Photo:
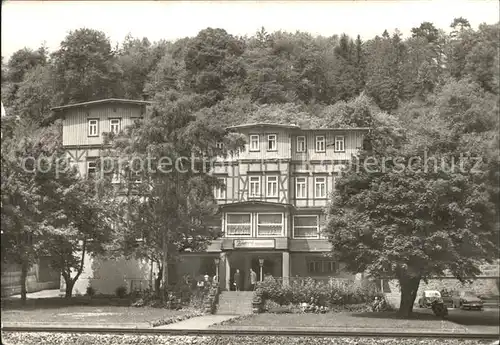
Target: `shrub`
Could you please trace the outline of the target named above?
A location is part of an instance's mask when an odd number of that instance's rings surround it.
[[[124,286],[120,286],[115,289],[115,295],[119,298],[124,298],[127,294],[127,288]]]
[[[375,284],[368,281],[363,281],[359,282],[332,278],[329,282],[321,281],[316,281],[310,277],[302,281],[293,281],[289,286],[282,286],[281,282],[271,277],[267,277],[263,282],[259,283],[258,288],[262,290],[262,299],[265,301],[273,301],[281,306],[292,304],[297,305],[301,303],[313,303],[317,305],[327,307],[371,303],[375,297],[380,295],[377,291]]]
[[[88,295],[90,297],[94,296],[96,294],[96,290],[91,286],[88,286],[86,290],[86,295]]]

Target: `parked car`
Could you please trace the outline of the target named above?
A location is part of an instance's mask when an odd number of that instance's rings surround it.
[[[461,291],[458,295],[453,297],[453,307],[455,308],[468,309],[475,309],[482,310],[483,308],[483,302],[477,295],[472,292],[468,291]]]
[[[458,296],[458,292],[456,291],[448,291],[447,289],[443,289],[440,293],[444,304],[448,307],[453,307],[453,296]]]
[[[432,302],[437,301],[435,300],[442,301],[441,295],[439,291],[435,290],[426,290],[424,291],[423,291],[421,296],[418,301],[418,304],[420,308],[427,308],[431,306]]]

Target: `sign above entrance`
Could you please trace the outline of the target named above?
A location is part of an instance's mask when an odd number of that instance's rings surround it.
[[[234,242],[234,249],[241,248],[275,248],[275,240],[273,239],[261,239],[257,240],[245,239],[235,239]]]

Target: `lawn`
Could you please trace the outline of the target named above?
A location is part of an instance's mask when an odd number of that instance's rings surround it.
[[[400,332],[420,332],[424,331],[431,332],[467,332],[467,327],[448,321],[440,320],[428,313],[415,313],[413,318],[409,319],[401,319],[397,317],[396,313],[392,312],[372,313],[373,312],[359,313],[339,312],[341,313],[315,314],[258,314],[231,320],[221,325],[212,326],[217,328],[238,327],[244,328],[271,329],[280,329],[301,328],[305,327],[313,329],[330,330],[350,330],[357,329],[366,331],[381,330]]]
[[[76,298],[75,299],[67,300],[61,298],[45,299],[28,300],[28,304],[24,306],[18,301],[6,303],[2,303],[2,321],[3,325],[25,323],[39,324],[91,326],[116,326],[116,325],[136,327],[149,327],[151,322],[162,320],[184,315],[192,311],[186,309],[177,311],[159,308],[143,307],[131,307],[127,305],[122,301],[104,300],[95,300],[91,302]]]

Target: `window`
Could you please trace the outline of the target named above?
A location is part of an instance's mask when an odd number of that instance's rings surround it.
[[[257,229],[257,236],[283,236],[283,214],[279,213],[277,214],[258,214]]]
[[[334,150],[337,152],[344,152],[345,150],[345,140],[344,136],[336,136],[335,139],[335,146]]]
[[[336,270],[336,266],[334,261],[323,261],[323,272],[328,273],[334,273]]]
[[[216,148],[219,149],[223,149],[223,142],[219,141],[217,141],[216,144]]]
[[[97,163],[95,159],[88,159],[87,162],[87,176],[88,178],[92,178],[96,176],[97,172]]]
[[[252,176],[250,177],[249,190],[249,196],[252,197],[259,197],[260,195],[260,176]]]
[[[318,238],[319,234],[318,217],[317,215],[303,215],[301,216],[294,216],[293,223],[293,238]]]
[[[278,188],[277,184],[278,178],[277,176],[267,176],[267,197],[277,197],[278,195]]]
[[[251,213],[233,213],[226,215],[226,236],[251,236]]]
[[[320,261],[312,261],[308,262],[308,272],[311,273],[321,273],[322,270],[321,263]]]
[[[120,132],[121,126],[121,119],[110,119],[110,132],[115,133],[113,134],[117,134]]]
[[[276,151],[277,147],[277,135],[275,134],[269,134],[268,137],[268,151]]]
[[[296,152],[305,152],[306,150],[306,145],[305,136],[298,136],[297,139],[297,143]]]
[[[296,180],[296,198],[306,198],[306,178],[304,177],[297,177]]]
[[[214,193],[215,199],[225,199],[226,197],[226,189],[224,184],[226,179],[220,178],[219,177],[218,182],[222,184],[222,186],[218,187],[216,185]]]
[[[325,152],[325,137],[323,136],[316,136],[316,142],[315,149],[316,147],[316,152]]]
[[[336,269],[336,265],[334,261],[328,260],[313,260],[308,262],[308,272],[311,273],[324,274],[328,274],[335,273]]]
[[[98,120],[96,119],[89,119],[88,122],[88,136],[93,137],[99,136],[98,135]]]
[[[260,149],[259,139],[259,135],[250,135],[250,151],[259,151]]]
[[[324,177],[316,177],[315,180],[315,198],[326,198],[326,178]]]

